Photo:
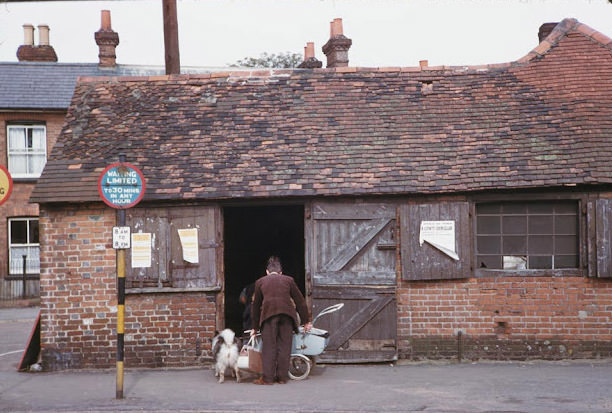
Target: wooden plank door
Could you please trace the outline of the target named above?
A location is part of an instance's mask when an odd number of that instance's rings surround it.
[[[307,277],[310,281],[313,316],[329,305],[343,302],[344,306],[340,311],[322,317],[314,326],[330,331],[330,341],[324,354],[320,356],[321,361],[346,363],[396,360],[397,356],[397,310],[395,294],[396,274],[396,207],[389,204],[352,202],[314,202],[306,215],[306,231]]]

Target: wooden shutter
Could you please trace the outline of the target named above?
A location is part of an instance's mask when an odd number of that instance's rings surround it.
[[[611,226],[612,220],[612,199],[598,199],[593,201],[589,201],[587,205],[587,227],[588,235],[587,239],[588,261],[588,276],[604,278],[612,277],[612,230]]]
[[[201,288],[220,287],[220,274],[223,256],[222,247],[222,223],[220,207],[215,206],[204,206],[200,207],[136,208],[129,209],[126,218],[133,233],[141,232],[152,234],[152,264],[150,268],[131,268],[131,255],[128,249],[126,271],[127,278],[126,287],[131,288],[171,287],[176,288]],[[178,229],[187,229],[196,227],[198,231],[198,263],[191,263],[184,260],[182,246],[178,233]]]
[[[400,207],[400,217],[401,227],[400,231],[402,264],[402,279],[407,280],[452,279],[469,277],[471,273],[471,227],[469,215],[469,204],[465,202],[443,202],[427,204],[405,204]],[[456,252],[459,257],[457,261],[427,243],[420,245],[419,240],[420,225],[422,221],[437,221],[440,220],[455,220],[455,241]]]
[[[126,224],[131,227],[131,233],[152,233],[152,244],[151,267],[147,268],[131,268],[131,249],[127,249],[126,260],[126,288],[133,288],[167,287],[170,286],[169,270],[168,263],[169,257],[168,253],[169,249],[169,229],[168,210],[165,208],[131,208],[126,211]]]
[[[221,213],[219,207],[208,206],[204,207],[174,208],[170,210],[170,234],[171,238],[170,263],[172,286],[180,288],[199,288],[219,286],[218,275],[219,264],[223,258],[221,248]],[[178,233],[178,229],[188,229],[195,227],[198,231],[198,263],[190,263],[184,260],[182,246]]]

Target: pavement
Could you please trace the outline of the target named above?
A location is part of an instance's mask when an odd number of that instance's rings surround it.
[[[132,369],[126,364],[123,399],[116,399],[116,374],[114,370],[19,373],[15,368],[21,357],[20,352],[8,354],[15,340],[4,342],[5,336],[22,334],[23,343],[27,339],[38,309],[0,309],[0,412],[131,412],[136,411],[159,412],[334,412],[506,412],[612,412],[612,360],[589,360],[554,362],[492,362],[464,363],[442,362],[353,365],[317,365],[306,380],[268,386],[252,385],[253,376],[247,376],[240,384],[228,376],[223,384],[217,383],[212,370],[208,367],[185,369]]]

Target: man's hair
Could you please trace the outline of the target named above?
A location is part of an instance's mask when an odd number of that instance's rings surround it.
[[[278,273],[282,273],[282,266],[279,258],[275,256],[271,256],[268,260],[266,269],[271,273],[275,272]]]

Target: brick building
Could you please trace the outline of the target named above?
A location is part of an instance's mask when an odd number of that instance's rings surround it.
[[[119,35],[111,29],[110,12],[101,11],[101,28],[93,35],[99,48],[99,63],[58,63],[58,58],[49,41],[49,26],[38,25],[39,43],[34,45],[34,25],[24,24],[24,44],[17,49],[18,62],[0,62],[0,148],[0,164],[8,168],[15,185],[10,199],[0,207],[0,246],[0,299],[20,297],[23,293],[23,258],[25,254],[27,279],[26,296],[38,296],[40,266],[38,224],[38,205],[29,201],[30,194],[42,171],[63,124],[78,76],[124,76],[164,74],[164,68],[116,64],[115,50],[119,42]],[[189,69],[193,71],[208,71],[204,69]]]
[[[538,46],[517,62],[473,67],[427,66],[404,68],[357,68],[348,66],[349,39],[343,36],[340,21],[333,22],[331,39],[324,47],[328,68],[145,77],[80,78],[62,132],[30,199],[40,204],[42,340],[43,358],[48,369],[112,366],[114,361],[116,313],[115,253],[111,244],[111,228],[117,224],[117,214],[100,201],[97,184],[101,171],[122,153],[143,172],[148,186],[143,201],[126,212],[131,231],[151,237],[148,264],[127,251],[126,362],[128,366],[189,366],[207,358],[212,331],[225,326],[240,329],[239,291],[262,274],[267,256],[278,254],[306,294],[313,313],[330,304],[343,301],[346,307],[321,322],[332,334],[324,359],[346,362],[393,360],[397,358],[544,359],[611,357],[612,347],[612,266],[610,220],[612,216],[612,40],[572,18],[555,25],[543,25]],[[178,232],[182,229],[196,230],[197,254],[189,258]]]

